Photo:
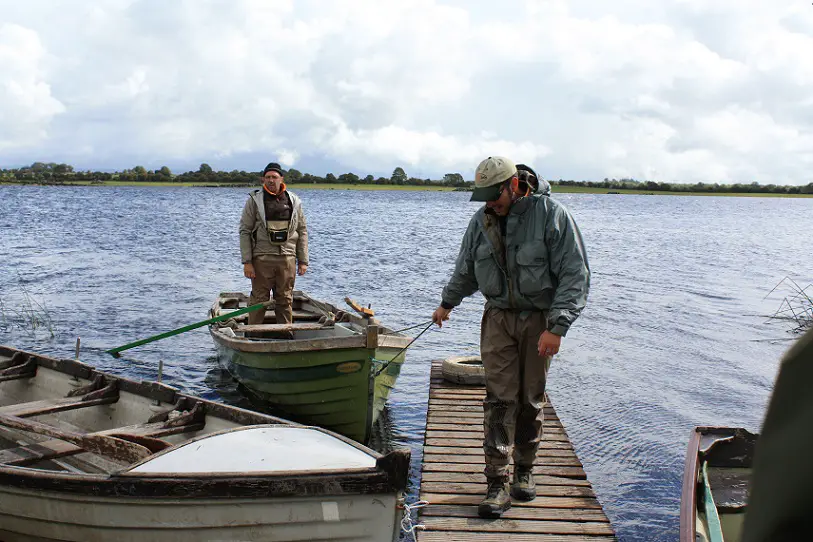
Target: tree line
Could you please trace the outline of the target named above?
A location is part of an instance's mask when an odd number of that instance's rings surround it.
[[[77,171],[70,164],[35,162],[31,166],[9,169],[0,169],[0,182],[10,182],[59,184],[69,182],[102,183],[108,181],[115,181],[135,183],[141,182],[190,183],[218,185],[259,185],[260,171],[249,172],[240,170],[216,171],[208,164],[202,163],[196,171],[173,174],[166,165],[156,170],[149,170],[140,165],[117,172]],[[567,186],[597,188],[611,190],[634,190],[652,192],[750,193],[779,194],[813,194],[813,182],[802,186],[750,183],[721,184],[700,182],[691,183],[641,181],[629,178],[615,179],[606,178],[602,181],[548,180],[552,186]],[[396,167],[389,177],[367,175],[363,177],[353,172],[338,174],[328,173],[324,176],[303,173],[293,167],[285,172],[285,183],[293,185],[304,184],[400,185],[413,186],[440,186],[460,188],[471,188],[474,182],[465,180],[461,173],[447,173],[440,179],[409,177],[402,167]]]
[[[257,185],[262,174],[260,171],[216,171],[208,164],[202,163],[197,170],[174,175],[166,165],[156,170],[149,170],[142,166],[115,172],[87,171],[78,171],[68,164],[36,162],[30,166],[12,169],[0,169],[0,181],[41,183],[92,182],[102,183],[108,181],[133,182],[166,182],[241,185]],[[330,172],[323,176],[304,173],[294,168],[285,171],[285,183],[290,184],[364,184],[421,186],[428,185],[455,187],[465,187],[471,184],[466,182],[461,173],[449,173],[436,180],[408,176],[402,167],[396,167],[390,177],[367,175],[363,177],[351,172],[336,175]]]

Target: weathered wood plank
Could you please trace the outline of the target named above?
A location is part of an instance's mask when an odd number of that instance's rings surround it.
[[[419,532],[418,537],[419,542],[515,542],[612,542],[618,540],[613,536],[598,536],[535,534],[507,533],[503,532],[497,533],[490,533],[482,532],[474,533],[468,532],[458,533],[447,531],[432,531],[430,532]]]
[[[486,488],[485,484],[438,482],[423,482],[421,485],[423,491],[434,493],[459,494],[464,494],[485,496]],[[588,487],[560,486],[537,486],[537,494],[541,496],[584,497],[589,497],[593,496],[592,489]]]
[[[328,329],[333,326],[327,326],[317,323],[295,323],[291,324],[263,324],[241,325],[236,326],[236,331],[253,332],[293,331],[314,330]]]
[[[608,519],[601,510],[591,509],[547,508],[528,508],[512,507],[500,517],[505,520],[565,521],[586,522],[608,523]],[[475,518],[479,518],[476,507],[460,505],[437,505],[431,504],[422,510],[422,517]]]
[[[71,410],[94,406],[114,403],[119,400],[117,394],[112,396],[104,397],[98,399],[84,400],[80,397],[71,397],[49,400],[32,401],[32,402],[9,405],[4,407],[0,407],[0,414],[12,415],[23,418],[55,413]]]
[[[517,501],[512,502],[512,508],[548,508],[601,509],[601,505],[595,497],[551,497],[539,496],[532,501],[525,502]],[[466,505],[476,507],[484,497],[481,495],[457,494],[431,493],[420,493],[420,499],[435,505]]]
[[[55,439],[0,451],[0,464],[23,466],[43,460],[56,459],[85,452],[83,448],[62,440]],[[193,423],[188,425],[168,426],[162,422],[134,425],[92,433],[89,435],[103,436],[119,434],[123,434],[156,438],[177,434],[197,432],[204,428],[204,423]]]
[[[428,436],[425,440],[425,445],[430,446],[449,446],[475,448],[483,450],[482,434],[479,439],[471,438],[439,438]],[[540,449],[573,449],[572,444],[568,441],[541,440],[540,445]]]
[[[431,482],[453,482],[486,484],[486,476],[481,472],[477,473],[455,472],[423,472],[421,477],[422,481]],[[578,479],[537,474],[533,476],[537,485],[560,485],[586,487],[591,487],[591,484],[585,479]]]
[[[429,423],[454,423],[459,422],[469,424],[474,424],[478,423],[482,424],[483,420],[482,408],[476,412],[471,412],[463,411],[459,412],[445,411],[439,413],[430,411],[428,418]],[[550,418],[546,414],[542,423],[549,424],[553,424],[562,425],[558,418],[554,417]]]
[[[476,439],[482,441],[483,437],[482,433],[477,433],[473,432],[469,433],[453,431],[441,431],[427,430],[425,433],[426,438],[444,438],[467,439]],[[545,432],[543,435],[543,440],[563,442],[569,442],[569,438],[565,434],[561,433]]]
[[[483,451],[482,446],[474,447],[453,447],[425,445],[423,449],[425,454],[451,454],[475,456],[483,456]],[[543,461],[548,457],[576,457],[574,450],[570,449],[550,449],[540,448],[537,452],[537,458]]]
[[[425,462],[423,465],[423,472],[457,472],[482,473],[484,470],[484,463],[439,463]],[[587,477],[582,467],[556,466],[547,466],[538,464],[533,467],[533,474],[541,474],[555,476],[583,478]]]
[[[427,430],[449,431],[453,431],[482,434],[483,430],[483,424],[447,423],[442,424],[438,423],[427,423]],[[560,425],[548,424],[550,425],[543,425],[543,434],[565,434],[564,428]]]
[[[496,519],[422,517],[421,522],[427,530],[433,530],[466,532],[519,533],[558,534],[562,535],[569,534],[613,536],[614,532],[608,523],[590,522],[582,523],[567,521],[547,521]]]
[[[461,463],[476,464],[480,464],[484,465],[484,456],[464,455],[466,456],[443,454],[424,454],[423,463],[453,463],[457,464]],[[544,460],[546,465],[555,466],[564,466],[581,467],[582,465],[575,455],[571,457],[546,457]]]
[[[476,397],[485,396],[486,392],[485,388],[459,387],[433,387],[431,389],[431,393],[436,395],[441,394],[448,394],[460,396],[467,396]]]

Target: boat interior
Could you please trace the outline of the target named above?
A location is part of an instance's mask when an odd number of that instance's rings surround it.
[[[752,458],[757,437],[743,429],[732,429],[727,433],[711,432],[701,437],[699,452],[700,463],[697,502],[697,522],[698,540],[713,542],[728,540],[737,540],[741,538],[747,507]]]
[[[136,382],[103,374],[75,360],[57,360],[0,347],[0,466],[21,466],[37,469],[96,474],[118,472],[150,455],[193,438],[254,424],[297,425],[272,416],[232,408],[180,394],[174,388],[153,382]]]
[[[240,314],[231,319],[215,324],[219,331],[230,337],[247,338],[258,341],[301,340],[342,337],[347,337],[367,334],[366,326],[370,319],[360,317],[326,303],[319,302],[299,292],[295,292],[293,302],[293,324],[278,324],[272,303],[266,310],[262,324],[248,324],[248,314]],[[216,317],[243,309],[249,306],[249,297],[239,292],[221,293],[211,311],[211,316]]]

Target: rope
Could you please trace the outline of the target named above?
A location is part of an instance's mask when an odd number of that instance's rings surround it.
[[[389,364],[406,350],[432,326],[434,322],[430,320],[425,329],[414,338],[402,349],[392,358],[384,363],[382,367],[376,372],[374,376],[377,377],[384,371]]]
[[[399,333],[417,328],[433,322],[432,320],[429,321],[420,323],[409,327],[394,331],[394,333]]]
[[[416,530],[423,530],[425,526],[419,523],[413,523],[412,518],[412,511],[428,506],[430,503],[424,500],[421,500],[409,505],[405,503],[403,507],[405,511],[401,521],[401,528],[406,534],[410,535],[413,541],[417,542],[417,537],[415,533]]]

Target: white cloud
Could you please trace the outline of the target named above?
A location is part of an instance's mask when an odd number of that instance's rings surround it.
[[[655,4],[641,0],[613,3],[590,0],[508,0],[497,13],[489,2],[418,0],[411,2],[348,0],[333,2],[279,0],[205,1],[112,0],[104,3],[67,2],[57,11],[45,0],[5,4],[0,45],[0,166],[50,159],[81,162],[84,167],[111,168],[170,165],[173,170],[196,168],[203,160],[223,169],[253,169],[272,159],[321,174],[326,167],[388,174],[397,164],[437,177],[450,170],[467,174],[488,154],[506,154],[533,165],[548,177],[581,179],[625,176],[658,180],[807,183],[813,155],[813,103],[809,92],[813,78],[813,6],[791,2],[670,0]]]
[[[54,117],[65,110],[64,105],[52,96],[50,85],[46,82],[43,67],[46,53],[36,32],[14,24],[3,24],[0,28],[0,152],[16,149],[34,149],[47,138],[49,124]]]

